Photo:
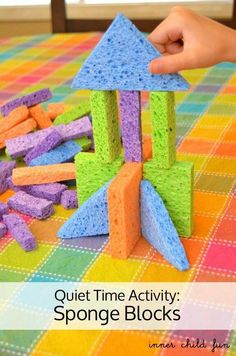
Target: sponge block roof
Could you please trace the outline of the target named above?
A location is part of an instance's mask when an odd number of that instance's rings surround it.
[[[175,91],[186,90],[189,86],[183,77],[178,74],[160,74],[153,75],[148,70],[148,65],[151,60],[160,56],[160,53],[155,48],[135,26],[131,21],[120,13],[115,19],[89,57],[87,58],[82,67],[73,80],[72,87],[81,89],[108,90],[127,90],[160,91]]]

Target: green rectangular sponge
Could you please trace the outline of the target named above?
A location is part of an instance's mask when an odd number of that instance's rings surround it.
[[[76,174],[76,182],[77,190],[79,205],[83,204],[87,199],[101,187],[110,180],[117,174],[123,163],[125,159],[121,155],[111,163],[106,163],[99,161],[97,153],[91,153],[83,152],[75,156]]]
[[[68,111],[65,112],[61,114],[55,119],[53,123],[54,125],[67,124],[71,122],[87,115],[90,113],[90,104],[89,100],[81,102],[78,106],[77,106]]]
[[[115,91],[91,91],[91,103],[90,101],[92,118],[93,129],[93,133],[95,148],[96,153],[99,160],[107,163],[111,162],[119,156],[121,151],[121,147],[119,127],[118,112],[116,93]]]
[[[186,237],[191,236],[193,229],[193,164],[190,162],[182,162],[178,161],[174,163],[170,169],[162,169],[158,168],[154,159],[144,163],[143,174],[144,178],[150,181],[159,195],[160,195],[179,234]]]
[[[176,159],[176,130],[175,107],[175,101],[173,92],[152,92],[150,96],[151,119],[152,121],[152,134],[153,158],[155,161],[157,167],[166,169],[170,168]]]

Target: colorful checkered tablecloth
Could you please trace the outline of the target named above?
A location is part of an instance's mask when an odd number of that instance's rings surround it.
[[[56,238],[57,230],[72,213],[58,205],[54,215],[43,222],[24,216],[38,242],[38,250],[25,254],[9,234],[0,240],[0,281],[134,281],[147,282],[178,281],[182,282],[193,281],[236,281],[236,119],[236,64],[222,63],[212,68],[183,72],[184,76],[191,84],[191,91],[176,94],[177,114],[178,160],[193,161],[195,166],[195,182],[194,193],[195,205],[195,229],[191,238],[182,240],[191,264],[191,270],[184,272],[179,272],[167,263],[148,243],[141,239],[128,260],[118,260],[110,258],[107,238],[85,238],[63,241]],[[62,101],[69,105],[76,105],[83,99],[88,97],[89,92],[85,90],[78,91],[70,89],[71,80],[92,48],[96,45],[101,35],[97,33],[42,35],[34,37],[27,37],[0,39],[0,104],[13,97],[49,86],[53,93],[53,101]],[[232,343],[230,350],[216,350],[215,355],[236,355],[236,335],[228,331],[208,332],[200,331],[196,332],[120,331],[0,331],[0,355],[117,355],[184,355],[189,356],[210,354],[210,348],[199,350],[189,349],[185,351],[177,346],[187,337],[194,339],[203,337],[209,342],[214,335],[219,341]],[[150,134],[148,96],[145,92],[142,97],[143,111],[143,133]],[[149,343],[171,342],[176,341],[176,349],[152,349],[148,347]],[[0,200],[5,202],[14,192],[8,191],[0,196]]]

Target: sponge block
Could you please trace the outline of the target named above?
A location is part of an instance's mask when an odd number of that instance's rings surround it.
[[[185,90],[189,87],[187,83],[179,74],[169,74],[153,75],[148,70],[148,65],[150,61],[160,56],[160,54],[157,50],[133,24],[122,14],[118,14],[92,53],[85,61],[80,71],[73,80],[72,87],[79,88],[102,90],[125,90],[168,91]]]
[[[143,177],[152,183],[155,189],[161,197],[179,234],[186,236],[190,236],[193,228],[193,164],[190,162],[175,162],[171,168],[167,170],[165,169],[158,169],[155,161],[152,160],[144,163]]]
[[[85,237],[108,234],[109,228],[108,218],[107,197],[107,190],[109,182],[102,187],[87,200],[71,217],[60,229],[58,232],[58,237],[65,239],[72,238]]]
[[[99,159],[105,162],[111,162],[118,157],[121,149],[117,106],[116,93],[111,91],[92,91],[91,96],[91,110],[93,121],[93,134],[95,146],[95,150],[98,155]]]
[[[170,168],[175,161],[176,157],[176,150],[175,146],[176,136],[175,110],[174,93],[172,92],[152,92],[150,100],[151,111],[152,125],[153,151],[153,158],[156,162],[157,167],[162,168]]]
[[[141,235],[140,212],[140,182],[142,178],[142,163],[131,162],[133,163],[125,163],[117,175],[111,183],[108,189],[108,204],[109,218],[110,234],[109,234],[111,249],[111,253],[113,257],[125,259],[129,256]]]
[[[122,156],[110,163],[103,163],[98,160],[97,155],[98,154],[82,152],[75,156],[76,172],[76,179],[77,185],[78,201],[80,205],[84,203],[87,199],[101,187],[115,176],[123,163],[123,158]]]
[[[168,261],[174,266],[181,271],[189,269],[189,264],[182,244],[162,200],[149,181],[143,180],[141,183],[141,213],[142,233],[144,238]]]
[[[46,165],[57,164],[71,161],[77,153],[78,153],[83,150],[82,149],[76,142],[72,141],[68,141],[64,143],[47,152],[46,152],[39,156],[31,160],[29,163],[30,166],[42,166]]]
[[[125,162],[142,162],[142,148],[141,125],[141,111],[140,92],[136,91],[120,91],[120,109],[121,123],[122,139],[124,148]]]
[[[81,102],[79,106],[75,107],[70,110],[63,113],[57,117],[53,123],[54,125],[67,124],[84,116],[90,113],[90,102],[88,101],[83,101],[85,102]]]

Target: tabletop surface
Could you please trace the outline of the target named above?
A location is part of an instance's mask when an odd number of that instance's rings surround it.
[[[236,64],[223,63],[211,68],[183,72],[184,77],[191,83],[191,89],[187,92],[176,94],[178,159],[194,162],[195,170],[194,201],[195,212],[194,216],[195,228],[191,239],[182,239],[192,268],[187,272],[179,272],[167,263],[151,246],[141,238],[129,259],[125,260],[112,259],[109,254],[108,238],[102,237],[62,241],[56,238],[57,230],[72,213],[56,205],[55,214],[45,221],[39,221],[23,215],[37,239],[38,250],[25,254],[9,234],[0,240],[0,281],[128,281],[146,282],[179,281],[236,281],[236,243],[235,239],[236,219]],[[90,96],[88,90],[75,91],[70,88],[71,80],[91,50],[102,36],[98,33],[87,33],[83,34],[43,35],[33,37],[24,37],[0,39],[0,105],[11,98],[49,86],[53,93],[53,102],[62,101],[69,106],[78,105],[80,101]],[[175,341],[179,344],[184,337],[212,339],[211,332],[187,332],[101,331],[0,331],[0,355],[22,355],[26,354],[39,355],[110,355],[112,349],[116,350],[116,355],[167,355],[178,354],[178,350],[166,350],[148,349],[149,341],[156,342]],[[221,342],[231,341],[231,351],[214,352],[217,355],[233,355],[236,350],[236,335],[227,331],[219,331],[214,333]],[[143,133],[151,133],[148,99],[148,93],[143,93],[142,98],[143,111],[142,115]],[[15,193],[8,191],[0,196],[0,200],[4,202]],[[209,349],[201,350],[201,355],[209,353]]]

